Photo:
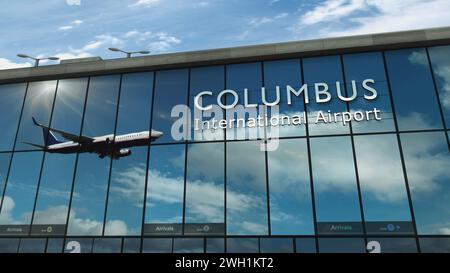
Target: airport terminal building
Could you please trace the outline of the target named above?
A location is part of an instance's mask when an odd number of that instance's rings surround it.
[[[0,71],[0,252],[121,252],[126,253],[147,252],[249,252],[254,253],[287,252],[293,253],[366,252],[450,252],[450,27],[420,30],[251,46],[110,60],[95,58],[68,60],[56,65]],[[158,134],[150,141],[133,142],[147,132]],[[71,151],[58,149],[59,145],[73,145]]]

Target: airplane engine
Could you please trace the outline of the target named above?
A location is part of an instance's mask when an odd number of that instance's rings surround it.
[[[132,153],[130,149],[120,149],[118,153],[118,157],[123,157],[131,155],[131,153]]]

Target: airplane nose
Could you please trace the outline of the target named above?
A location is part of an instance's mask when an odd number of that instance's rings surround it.
[[[153,130],[152,131],[151,133],[152,137],[158,138],[162,136],[163,134],[162,132]]]

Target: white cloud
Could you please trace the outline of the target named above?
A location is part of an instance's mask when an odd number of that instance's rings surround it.
[[[319,36],[325,37],[336,36],[341,36],[387,32],[445,26],[450,25],[450,17],[448,16],[450,9],[450,1],[446,0],[431,0],[427,1],[417,0],[405,0],[401,1],[383,0],[328,0],[324,4],[317,7],[311,11],[300,17],[298,25],[292,29],[297,32],[303,32],[306,26],[315,25],[320,25],[324,23],[330,23],[319,31]],[[349,20],[349,24],[335,24],[345,19]],[[365,11],[361,13],[355,14],[359,11]]]
[[[74,6],[72,5],[77,5],[77,6],[81,5],[81,0],[66,0],[67,5]]]
[[[307,25],[315,24],[317,23],[336,20],[349,15],[355,11],[367,8],[367,1],[361,0],[328,0],[322,4],[317,6],[312,10],[308,12],[301,17],[301,23]]]
[[[161,1],[159,0],[138,0],[138,1],[128,6],[131,7],[150,7],[155,5],[159,3]]]
[[[285,18],[290,14],[287,13],[281,13],[271,17],[264,17],[254,18],[250,20],[249,25],[253,27],[258,27],[264,24],[271,23],[275,21],[280,19]]]
[[[77,26],[78,26],[83,23],[83,22],[84,21],[76,19],[78,20],[75,20],[71,22],[67,25],[62,26],[58,28],[58,30],[63,31],[72,29]]]
[[[156,40],[158,41],[151,42],[149,45],[150,50],[155,53],[162,52],[164,52],[168,50],[175,45],[180,44],[181,40],[174,36],[172,36],[164,32],[160,32],[155,34]]]
[[[20,63],[16,63],[4,58],[0,58],[0,70],[3,69],[12,69],[17,68],[30,67],[31,65],[32,64],[28,62]]]

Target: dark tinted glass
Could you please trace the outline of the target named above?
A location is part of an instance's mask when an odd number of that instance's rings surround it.
[[[205,144],[193,144],[188,146],[187,157],[186,211],[186,219],[185,234],[189,234],[224,235],[224,152],[224,143],[207,143]],[[201,225],[207,225],[209,228],[203,230]]]
[[[44,238],[22,238],[20,242],[19,249],[19,253],[44,253],[45,251],[46,243],[46,239]]]
[[[176,253],[203,253],[204,251],[204,239],[202,238],[174,238],[173,252]]]
[[[368,242],[373,241],[377,241],[380,245],[380,252],[383,253],[415,253],[419,250],[417,250],[416,239],[414,238],[368,238],[367,240]]]
[[[295,239],[296,247],[296,253],[316,253],[316,242],[315,238],[297,238]]]
[[[417,229],[419,234],[450,234],[450,215],[447,204],[450,204],[450,184],[448,183],[450,178],[450,158],[448,146],[445,133],[439,132],[430,132],[428,133],[415,133],[401,134],[401,140],[409,184],[411,191]]]
[[[266,92],[266,99],[269,103],[277,101],[277,85],[279,88],[279,113],[268,112],[270,118],[277,115],[281,117],[285,115],[286,116],[302,115],[305,109],[304,104],[304,95],[303,93],[297,97],[293,94],[291,94],[291,105],[288,104],[287,85],[288,85],[297,91],[302,87],[301,76],[301,67],[299,58],[290,60],[263,62],[264,72],[264,85]],[[269,138],[270,137],[300,136],[305,136],[305,124],[299,125],[292,124],[283,126],[273,127],[267,129]],[[279,130],[277,132],[273,130]]]
[[[225,89],[225,66],[216,66],[212,67],[203,67],[191,69],[190,80],[190,95],[189,104],[191,111],[191,126],[192,128],[191,133],[192,140],[200,140],[204,141],[215,140],[224,140],[224,131],[221,129],[204,128],[200,125],[196,127],[195,119],[200,120],[197,122],[206,121],[211,121],[213,117],[214,119],[219,120],[224,118],[225,111],[217,105],[217,96],[221,91]],[[209,105],[213,105],[212,110],[201,110],[196,107],[195,108],[194,99],[199,93],[206,91],[212,92],[213,96],[202,96],[201,106],[205,107]]]
[[[227,252],[230,253],[258,253],[259,251],[259,247],[258,238],[228,238],[227,241]]]
[[[337,87],[341,88],[342,94],[344,94],[344,85],[340,57],[338,56],[327,56],[325,57],[321,57],[307,58],[303,59],[304,82],[308,84],[312,94],[310,102],[307,106],[308,118],[308,123],[310,135],[324,135],[349,133],[349,126],[344,126],[341,119],[336,123],[333,122],[327,123],[320,121],[316,123],[318,112],[321,111],[326,114],[329,110],[331,113],[347,111],[347,105],[337,97]],[[331,101],[324,103],[316,103],[314,89],[315,83],[324,83],[328,85],[328,91],[331,96]]]
[[[140,251],[141,243],[141,239],[139,238],[124,238],[123,243],[123,253],[139,253]]]
[[[34,117],[39,123],[49,126],[51,115],[57,82],[55,81],[44,81],[42,82],[33,82],[29,84],[25,100],[18,134],[16,142],[16,150],[31,150],[29,149],[37,150],[41,148],[24,143],[27,142],[40,145],[45,145],[42,130],[34,124],[32,118]]]
[[[111,158],[106,155],[106,151],[100,154],[92,153],[83,153],[79,154],[75,179],[74,190],[69,220],[68,234],[73,235],[102,235],[104,226],[104,218],[106,202],[106,196],[110,170]],[[88,93],[83,126],[81,134],[89,137],[104,136],[112,142],[115,125],[120,79],[120,75],[91,77]],[[105,225],[112,225],[118,229],[124,229],[122,224],[115,222],[109,222]]]
[[[73,179],[73,175],[75,166],[76,154],[47,153],[45,159],[42,172],[35,213],[33,221],[32,234],[41,235],[64,235],[67,218],[70,195]],[[60,80],[58,86],[51,123],[51,127],[77,135],[80,133],[84,105],[88,79],[86,78],[74,79]],[[60,141],[70,141],[67,139],[63,139],[60,135],[56,135]]]
[[[358,167],[359,180],[360,184],[364,211],[364,216],[366,223],[366,230],[368,234],[391,234],[395,233],[410,234],[414,231],[411,219],[410,211],[398,145],[397,135],[372,135],[370,136],[354,136],[355,148]],[[395,226],[394,230],[391,226]]]
[[[260,252],[263,253],[292,253],[294,252],[293,243],[293,239],[291,238],[261,238],[260,241]]]
[[[180,70],[174,70],[158,71],[155,76],[155,84],[152,123],[152,129],[162,132],[163,134],[159,139],[154,142],[159,143],[163,143],[179,141],[179,139],[174,139],[171,133],[173,123],[183,117],[171,117],[173,107],[177,105],[187,105],[188,99],[188,69],[182,69]],[[185,139],[189,131],[189,127],[185,129],[183,136]],[[187,122],[186,116],[181,120]]]
[[[419,240],[420,248],[422,253],[450,253],[450,238],[420,238]]]
[[[62,253],[64,246],[64,239],[62,238],[49,238],[47,241],[46,253]]]
[[[264,153],[261,149],[262,142],[254,141],[249,142],[227,142],[227,234],[264,235],[268,234],[268,225],[266,187],[265,170],[265,160]]]
[[[17,238],[0,238],[0,253],[17,253],[19,244],[19,239]]]
[[[372,52],[370,53],[349,54],[343,56],[343,61],[345,72],[347,91],[350,95],[352,88],[352,80],[356,83],[357,96],[355,100],[349,103],[350,111],[371,111],[375,108],[381,111],[379,116],[382,120],[377,120],[372,117],[369,121],[365,120],[358,122],[352,121],[353,132],[360,133],[386,131],[395,131],[393,116],[390,101],[390,96],[387,83],[382,53],[380,52]],[[376,83],[369,85],[377,91],[377,97],[373,100],[366,100],[364,97],[365,94],[372,95],[363,89],[363,82],[368,79],[372,79]]]
[[[386,56],[387,68],[389,75],[399,128],[401,130],[414,130],[443,128],[438,106],[438,102],[432,80],[432,75],[429,68],[429,63],[425,49],[420,48],[409,49],[390,51],[386,52]]]
[[[322,253],[366,253],[364,239],[360,238],[319,238],[319,252]]]
[[[16,84],[0,85],[0,109],[2,109],[2,115],[0,115],[0,125],[2,129],[2,133],[0,137],[0,151],[11,151],[13,147],[14,142],[17,130],[24,97],[26,88],[26,84],[22,83],[23,84]]]
[[[168,238],[144,238],[143,242],[142,251],[144,253],[171,253],[172,251],[172,239]]]
[[[150,147],[150,157],[148,173],[147,198],[145,217],[145,228],[144,233],[149,235],[174,234],[181,234],[182,230],[181,225],[183,221],[183,205],[184,183],[185,144],[178,145],[159,145]]]
[[[96,238],[94,241],[93,249],[93,253],[120,253],[121,251],[122,239],[120,238]]]
[[[311,161],[313,173],[315,196],[316,211],[318,224],[318,232],[324,234],[358,234],[362,233],[360,209],[358,199],[358,194],[353,159],[351,141],[350,137],[329,137],[325,138],[315,138],[311,139]]]
[[[271,229],[273,235],[310,235],[314,234],[314,230],[309,170],[308,159],[308,153],[305,139],[285,139],[280,141],[277,149],[268,152],[268,170],[269,176]]]
[[[437,47],[433,47],[429,48],[429,54],[439,94],[440,102],[444,115],[447,128],[450,128],[450,46],[441,46]]]

